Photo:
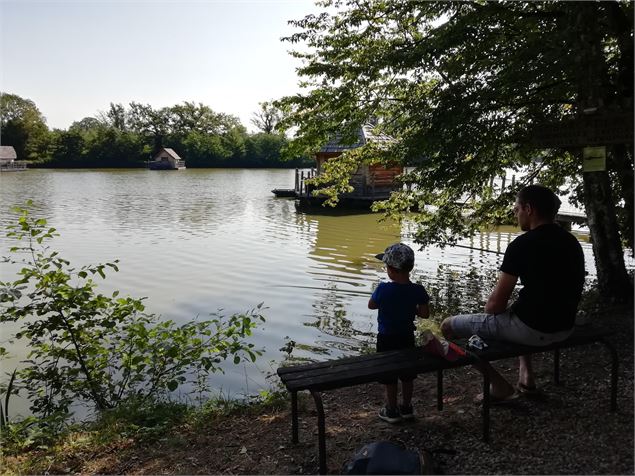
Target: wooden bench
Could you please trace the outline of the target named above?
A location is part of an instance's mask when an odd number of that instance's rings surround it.
[[[560,377],[560,349],[600,342],[610,351],[611,363],[610,410],[617,411],[617,378],[618,366],[617,353],[607,339],[613,332],[603,329],[583,327],[576,329],[573,335],[565,341],[541,347],[524,346],[500,342],[488,341],[489,347],[482,351],[466,351],[466,356],[454,361],[447,361],[441,357],[427,354],[420,348],[371,354],[289,367],[280,367],[277,372],[282,382],[291,394],[292,442],[298,443],[298,411],[297,392],[306,390],[310,392],[314,400],[317,412],[319,465],[320,474],[326,474],[327,469],[326,462],[325,416],[320,392],[368,383],[404,372],[422,374],[436,371],[437,378],[437,409],[443,410],[443,370],[525,355],[554,351],[554,382],[559,385]],[[489,442],[490,405],[489,380],[488,374],[482,374],[483,384],[482,419],[484,441]],[[463,347],[464,341],[455,341]]]

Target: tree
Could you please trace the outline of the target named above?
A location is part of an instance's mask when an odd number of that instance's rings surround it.
[[[85,134],[81,129],[71,126],[68,131],[58,130],[54,130],[51,134],[51,146],[50,150],[52,159],[48,165],[68,167],[76,166],[77,167],[85,166],[84,158],[85,148]]]
[[[3,145],[9,145],[15,147],[18,159],[41,158],[46,151],[48,140],[48,128],[44,117],[36,106],[34,102],[28,99],[24,99],[14,94],[0,93],[0,140]]]
[[[260,110],[254,113],[251,123],[260,130],[265,133],[270,134],[274,132],[278,123],[281,119],[281,111],[271,102],[266,101],[259,104],[260,106]]]
[[[167,134],[171,131],[172,119],[172,112],[170,108],[164,108],[157,110],[153,109],[149,104],[142,104],[131,101],[128,122],[131,131],[146,137],[151,141],[153,149],[152,152],[153,156],[157,152],[164,146],[163,141]]]
[[[127,121],[125,107],[121,104],[115,104],[111,102],[110,107],[106,115],[111,126],[121,131],[127,131]]]
[[[177,135],[185,135],[191,132],[198,132],[206,134],[219,134],[227,130],[234,122],[235,118],[221,113],[216,113],[208,106],[199,103],[198,105],[192,102],[186,102],[173,106],[170,109],[173,119],[172,132]]]
[[[404,189],[377,207],[397,216],[412,210],[419,225],[416,240],[423,245],[440,240],[448,244],[485,226],[510,221],[509,207],[518,188],[535,179],[583,201],[589,220],[600,289],[606,298],[627,299],[633,296],[624,263],[617,222],[623,232],[621,239],[633,246],[633,144],[609,147],[608,171],[583,174],[578,151],[558,149],[538,150],[531,141],[532,132],[541,126],[580,116],[592,106],[601,114],[620,113],[633,116],[633,2],[457,2],[345,0],[320,2],[325,11],[291,23],[301,30],[285,40],[303,44],[307,47],[292,54],[305,62],[299,70],[309,91],[280,100],[277,104],[286,112],[281,126],[298,130],[287,151],[295,155],[308,154],[337,132],[350,135],[362,124],[376,117],[378,129],[396,138],[396,142],[379,147],[371,145],[350,152],[331,162],[321,182],[332,198],[347,186],[347,177],[359,161],[378,162],[398,161],[416,166],[414,171],[403,175]],[[489,186],[491,179],[510,169],[523,172],[525,178],[503,192]]]
[[[69,128],[69,131],[74,130],[72,131],[87,132],[92,131],[100,128],[107,127],[107,124],[94,117],[89,116],[77,121],[73,122]]]

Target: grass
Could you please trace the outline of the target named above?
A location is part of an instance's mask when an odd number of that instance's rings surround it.
[[[280,410],[287,404],[288,393],[279,391],[262,391],[260,395],[241,401],[231,399],[220,395],[199,406],[190,406],[176,402],[143,402],[131,400],[115,409],[101,412],[94,421],[72,425],[55,434],[37,435],[27,432],[14,431],[13,436],[6,433],[19,427],[20,423],[13,423],[4,429],[1,441],[0,475],[47,473],[52,468],[61,469],[65,472],[77,472],[97,454],[103,454],[113,450],[123,452],[136,445],[150,445],[160,440],[164,444],[175,448],[187,446],[187,441],[180,433],[180,427],[196,431],[206,429],[217,417],[235,415],[253,415]]]

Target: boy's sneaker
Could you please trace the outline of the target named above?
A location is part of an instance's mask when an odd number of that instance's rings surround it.
[[[396,423],[401,421],[401,416],[398,409],[386,407],[382,407],[379,411],[379,418],[390,423]]]
[[[401,418],[406,419],[414,419],[415,417],[414,411],[412,405],[400,405],[399,408],[399,412],[401,416]]]

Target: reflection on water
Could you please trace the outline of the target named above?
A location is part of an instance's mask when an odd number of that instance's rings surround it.
[[[120,260],[120,271],[99,285],[104,294],[116,289],[136,297],[147,296],[148,310],[180,323],[222,309],[225,314],[244,311],[264,302],[267,321],[253,338],[266,351],[256,366],[226,367],[226,374],[214,376],[214,384],[228,395],[252,393],[267,385],[264,374],[271,371],[285,354],[279,349],[292,339],[297,343],[293,356],[306,359],[326,359],[365,350],[374,340],[377,313],[367,309],[368,298],[377,283],[386,277],[382,265],[373,256],[390,244],[400,240],[410,244],[411,226],[390,221],[378,222],[378,215],[367,213],[354,214],[299,212],[289,199],[276,199],[269,190],[293,186],[292,170],[191,169],[175,172],[161,172],[141,170],[84,170],[58,171],[32,170],[22,173],[0,175],[0,226],[14,222],[16,216],[7,207],[32,199],[36,216],[44,216],[62,234],[52,245],[75,265]],[[435,317],[481,309],[492,287],[503,251],[519,230],[507,227],[460,243],[469,248],[429,248],[416,252],[416,264],[412,278],[429,288]],[[8,345],[15,358],[2,364],[4,370],[11,369],[25,354],[25,349]],[[594,274],[592,257],[589,244],[583,242],[589,273]],[[0,280],[12,279],[16,270],[2,266]],[[7,255],[9,242],[0,236],[0,254]],[[6,341],[11,329],[2,328],[2,340]]]

